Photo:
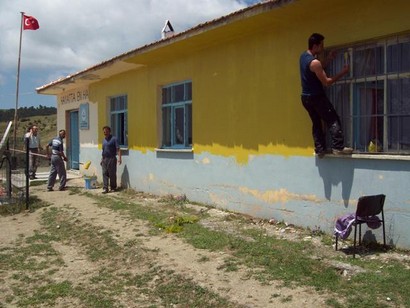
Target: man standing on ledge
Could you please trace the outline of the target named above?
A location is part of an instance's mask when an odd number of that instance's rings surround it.
[[[101,162],[103,179],[103,194],[108,193],[108,187],[110,186],[111,191],[117,191],[117,159],[116,155],[118,154],[118,164],[121,164],[121,151],[118,142],[117,138],[111,134],[111,128],[107,126],[103,126],[104,139],[102,145],[102,158]]]
[[[348,147],[344,147],[344,138],[339,117],[336,112],[333,106],[327,97],[324,88],[333,84],[349,72],[349,65],[346,64],[340,72],[332,77],[328,77],[324,69],[327,63],[321,63],[316,57],[323,52],[324,46],[324,36],[314,32],[309,38],[308,43],[308,50],[302,53],[300,57],[300,71],[302,87],[302,94],[301,98],[304,107],[308,112],[313,124],[312,131],[315,147],[315,152],[320,159],[325,155],[326,147],[326,137],[322,127],[322,120],[325,122],[330,132],[332,143],[332,153],[337,155],[342,154],[351,154],[354,150]],[[334,54],[330,53],[328,61],[333,60]]]
[[[47,187],[47,191],[53,191],[53,187],[55,183],[57,175],[58,174],[60,181],[59,190],[61,191],[65,190],[66,182],[67,178],[66,173],[65,162],[67,161],[67,157],[64,153],[63,139],[64,139],[66,135],[66,131],[62,129],[57,137],[53,138],[51,142],[46,146],[46,152],[48,157],[50,158],[50,154],[49,149],[51,146],[51,168],[48,180]]]

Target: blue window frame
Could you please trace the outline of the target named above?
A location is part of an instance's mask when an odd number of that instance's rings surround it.
[[[336,58],[327,69],[328,75],[332,76],[341,70],[342,66],[347,62],[350,66],[350,73],[334,85],[328,88],[329,96],[341,118],[342,123],[347,143],[359,152],[383,152],[387,154],[410,154],[410,34],[387,37],[387,38],[342,47],[338,49]]]
[[[128,147],[128,118],[127,113],[128,115],[127,104],[127,96],[122,96],[110,97],[110,119],[112,135],[116,136],[118,140],[120,147]]]
[[[169,85],[162,87],[162,148],[187,149],[192,148],[192,81],[185,81],[183,82]]]

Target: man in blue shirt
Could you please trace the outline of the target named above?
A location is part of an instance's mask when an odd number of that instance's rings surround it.
[[[53,187],[55,183],[57,175],[58,174],[60,180],[59,191],[65,190],[66,182],[67,178],[66,173],[65,162],[67,161],[67,157],[64,153],[63,139],[64,139],[66,135],[66,131],[62,129],[57,137],[53,138],[46,147],[46,152],[48,157],[51,158],[51,168],[48,180],[47,187],[47,191],[53,191]],[[48,151],[51,146],[51,153]]]
[[[102,145],[102,157],[101,161],[103,180],[103,193],[108,193],[108,187],[110,186],[111,191],[117,191],[117,153],[118,155],[118,164],[121,164],[122,161],[121,156],[121,151],[118,142],[117,138],[111,134],[111,128],[105,125],[103,128],[104,137]]]
[[[344,147],[344,138],[339,117],[330,101],[326,96],[324,87],[330,86],[349,72],[349,65],[346,64],[340,72],[332,77],[328,77],[324,69],[327,63],[323,63],[317,59],[317,56],[323,52],[324,46],[324,36],[314,32],[309,38],[308,43],[308,50],[302,53],[300,57],[300,71],[302,87],[302,94],[301,98],[304,107],[307,111],[312,121],[312,131],[315,147],[315,152],[320,159],[324,156],[326,149],[325,133],[322,127],[322,119],[328,127],[331,136],[332,144],[332,153],[337,155],[340,154],[352,154],[353,148]],[[335,54],[331,52],[327,62],[334,58]]]

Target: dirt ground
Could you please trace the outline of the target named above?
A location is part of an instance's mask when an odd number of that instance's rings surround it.
[[[110,231],[118,243],[125,243],[135,239],[138,229],[138,239],[149,255],[146,256],[162,267],[182,273],[200,286],[213,291],[238,307],[325,307],[325,296],[307,288],[286,288],[275,283],[263,284],[249,277],[245,268],[240,268],[235,271],[224,271],[220,269],[227,257],[225,252],[211,252],[194,248],[173,234],[152,235],[146,221],[135,221],[125,217],[116,211],[101,207],[88,197],[80,194],[73,194],[68,191],[59,191],[47,192],[45,184],[31,189],[33,194],[56,207],[63,207],[65,211],[72,211],[79,220]],[[53,279],[61,281],[65,280],[86,282],[91,273],[100,271],[102,264],[93,263],[84,255],[83,248],[59,242],[54,247],[62,256],[64,264],[58,272],[54,273]],[[23,237],[28,238],[43,227],[40,221],[40,217],[45,209],[41,208],[31,213],[26,212],[11,216],[0,216],[0,249],[11,246]],[[224,218],[228,213],[215,209],[211,209],[195,205],[190,205],[200,211],[208,211],[215,221],[223,224],[225,228],[229,229],[228,222]],[[262,227],[281,236],[297,237],[297,231],[290,227],[285,230],[277,228],[273,225],[265,224]],[[135,304],[125,295],[119,302],[126,307],[147,307],[153,303],[146,302],[142,305],[143,299],[139,298],[139,304]],[[72,175],[68,183],[69,187],[84,187],[84,180]],[[154,198],[139,195],[134,197],[141,203],[149,203],[156,202]],[[7,285],[2,285],[0,296],[0,308],[8,291]],[[312,245],[322,245],[313,237],[303,235],[302,240],[312,241]],[[75,303],[63,302],[58,305],[62,307],[76,306]],[[100,189],[92,189],[86,191],[103,196]],[[327,247],[325,253],[333,254],[337,253]],[[250,221],[249,224],[257,224],[258,220]],[[125,261],[124,271],[129,270]],[[8,283],[9,279],[3,279],[2,283]],[[208,262],[198,262],[205,258]],[[283,300],[290,297],[289,301]]]

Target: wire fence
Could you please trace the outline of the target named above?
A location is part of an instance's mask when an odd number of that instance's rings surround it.
[[[29,209],[28,195],[27,191],[26,176],[24,169],[19,169],[13,168],[13,160],[8,149],[6,149],[2,154],[0,165],[0,207],[10,213],[15,214],[20,212],[25,205],[25,209]]]
[[[6,212],[15,213],[19,213],[22,209],[31,210],[30,197],[30,186],[34,186],[44,183],[48,177],[50,165],[50,160],[44,151],[39,142],[33,142],[33,136],[37,136],[33,131],[33,126],[20,138],[13,138],[13,148],[10,147],[11,141],[11,135],[13,131],[13,123],[11,120],[2,132],[3,134],[0,141],[0,213]]]

